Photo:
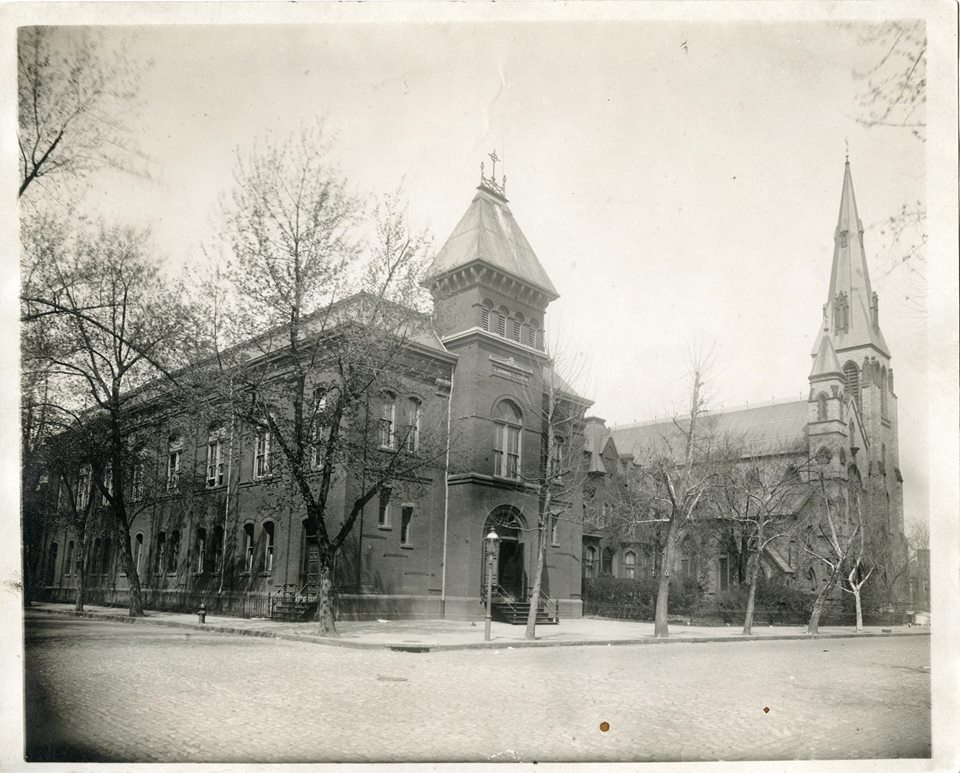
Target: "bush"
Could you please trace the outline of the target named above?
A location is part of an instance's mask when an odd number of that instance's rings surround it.
[[[613,617],[643,620],[652,620],[655,612],[658,583],[657,578],[630,579],[605,576],[596,578],[585,578],[583,584],[584,613]],[[693,578],[678,579],[673,577],[670,588],[669,609],[670,614],[684,613],[689,614],[699,608],[701,597],[701,589]]]
[[[756,588],[754,622],[772,624],[805,622],[809,617],[816,595],[796,589],[777,579],[765,580],[761,579]],[[737,590],[717,597],[717,612],[724,623],[738,623],[744,620],[750,586],[744,585]]]

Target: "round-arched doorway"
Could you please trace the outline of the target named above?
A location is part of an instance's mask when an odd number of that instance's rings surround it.
[[[525,600],[527,593],[527,581],[524,558],[524,542],[523,535],[526,527],[522,512],[511,506],[501,506],[492,511],[485,520],[483,530],[483,563],[481,575],[482,586],[485,593],[488,550],[493,550],[492,570],[494,590],[513,600]],[[499,537],[492,549],[486,537],[492,528]]]

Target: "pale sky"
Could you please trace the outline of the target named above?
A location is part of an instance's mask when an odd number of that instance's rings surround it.
[[[715,341],[715,365],[707,392],[713,409],[807,395],[811,353],[826,298],[847,141],[873,286],[880,296],[880,318],[896,374],[906,518],[925,518],[928,507],[926,317],[916,301],[917,283],[884,251],[878,225],[905,203],[925,198],[925,146],[904,130],[860,127],[854,98],[863,86],[851,75],[878,54],[857,46],[863,27],[825,23],[647,22],[336,24],[305,26],[111,28],[110,37],[134,39],[132,53],[154,63],[142,81],[143,112],[131,120],[142,149],[154,159],[155,182],[109,173],[91,177],[87,207],[112,219],[151,227],[157,252],[172,268],[202,260],[202,247],[214,244],[219,196],[230,187],[235,149],[246,150],[268,130],[282,136],[321,116],[338,137],[332,154],[358,194],[390,192],[403,180],[414,224],[431,229],[438,249],[468,206],[479,180],[479,164],[496,148],[512,211],[562,297],[548,309],[546,325],[584,365],[578,386],[609,425],[664,416],[688,402],[687,353],[697,343]]]

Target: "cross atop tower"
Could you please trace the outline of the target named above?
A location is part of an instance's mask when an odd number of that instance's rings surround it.
[[[848,140],[846,137],[844,141],[845,143],[845,163],[849,163],[849,145]]]
[[[503,174],[499,185],[496,180],[496,163],[502,160],[493,150],[488,156],[491,160],[492,164],[492,170],[490,178],[485,175],[485,164],[481,162],[481,187],[495,194],[506,201],[505,189],[506,185],[506,178]]]

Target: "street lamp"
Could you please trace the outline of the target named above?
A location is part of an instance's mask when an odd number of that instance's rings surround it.
[[[495,547],[499,538],[495,530],[491,528],[490,532],[486,535],[487,545],[486,599],[486,615],[485,624],[484,641],[490,641],[491,637],[492,590],[493,568],[493,560]]]

